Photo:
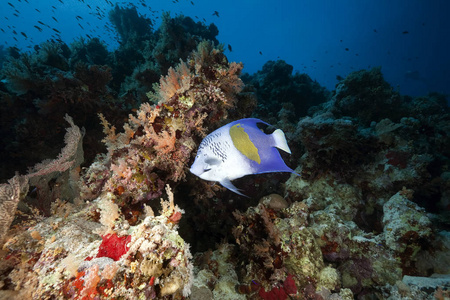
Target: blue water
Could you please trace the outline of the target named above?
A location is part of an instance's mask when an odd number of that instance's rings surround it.
[[[219,29],[218,41],[233,48],[231,53],[227,48],[226,53],[230,61],[243,61],[246,72],[253,73],[260,69],[266,61],[281,59],[294,66],[294,70],[305,73],[330,90],[334,89],[337,75],[344,77],[352,71],[381,65],[385,78],[397,91],[413,96],[424,95],[431,91],[450,94],[450,61],[449,57],[450,33],[450,0],[395,0],[362,1],[358,0],[334,1],[317,0],[313,1],[298,0],[282,1],[256,0],[232,0],[222,1],[200,0],[141,1],[118,2],[118,4],[134,3],[140,13],[153,19],[157,29],[162,11],[170,11],[173,17],[180,13],[206,23],[215,23]],[[108,12],[113,6],[109,0],[26,0],[3,0],[0,4],[0,44],[32,51],[33,46],[51,38],[60,38],[67,43],[79,36],[101,37],[113,50],[117,45],[117,36],[108,18]],[[34,26],[41,28],[41,32]]]

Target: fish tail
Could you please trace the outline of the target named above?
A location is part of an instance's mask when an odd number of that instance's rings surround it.
[[[275,147],[276,147],[290,154],[291,154],[291,151],[287,143],[286,138],[284,133],[281,129],[277,129],[272,133],[273,139],[274,137]]]

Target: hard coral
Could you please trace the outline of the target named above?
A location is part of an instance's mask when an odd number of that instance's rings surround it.
[[[258,107],[255,112],[261,118],[271,122],[268,118],[273,118],[274,122],[278,121],[277,112],[284,106],[289,105],[291,109],[289,121],[296,122],[299,117],[307,115],[308,109],[313,106],[324,102],[329,98],[330,94],[327,90],[314,81],[306,74],[301,74],[297,72],[293,74],[293,66],[288,64],[283,60],[272,61],[270,60],[263,65],[261,70],[252,75],[244,74],[243,79],[246,84],[250,84],[256,87],[256,91],[258,98]]]
[[[261,298],[265,300],[283,300],[287,299],[292,295],[296,295],[297,293],[297,287],[292,275],[289,274],[286,278],[282,285],[278,287],[274,287],[269,291],[266,292],[264,288],[261,288],[258,293]]]
[[[385,81],[381,72],[381,67],[375,67],[369,71],[365,70],[355,71],[349,75],[337,85],[335,99],[336,117],[347,116],[353,117],[357,121],[364,125],[369,125],[371,121],[378,121],[386,117],[392,120],[398,121],[405,112],[405,103],[399,93],[394,91],[392,87]]]
[[[239,225],[232,230],[240,249],[240,258],[245,266],[242,272],[243,276],[242,281],[246,282],[257,281],[261,287],[258,294],[265,299],[286,299],[289,294],[297,295],[297,289],[302,290],[309,284],[313,284],[317,281],[319,273],[323,266],[322,256],[314,238],[305,226],[306,225],[307,207],[297,201],[288,208],[283,208],[276,211],[261,203],[256,207],[250,207],[245,214],[235,211],[234,215],[238,221]]]

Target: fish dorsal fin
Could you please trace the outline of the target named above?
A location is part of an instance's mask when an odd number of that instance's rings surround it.
[[[242,196],[249,198],[249,197],[241,193],[238,188],[235,187],[228,178],[225,178],[220,181],[220,183],[221,185],[230,190]]]
[[[291,151],[287,143],[286,138],[284,133],[281,129],[277,129],[272,133],[273,139],[274,137],[275,147],[276,147],[290,154],[291,154]]]

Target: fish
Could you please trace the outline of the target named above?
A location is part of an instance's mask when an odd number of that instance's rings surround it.
[[[230,181],[248,175],[275,172],[290,172],[299,175],[285,164],[277,148],[282,150],[290,154],[291,151],[288,145],[284,134],[282,130],[277,129],[271,134],[264,133],[257,125],[262,124],[269,126],[269,124],[259,119],[252,118],[238,120],[227,124],[207,135],[200,144],[194,162],[190,168],[191,173],[205,180],[218,182],[223,186],[232,191],[240,195],[247,197],[236,188]]]
[[[40,26],[34,25],[34,27],[38,30],[40,31],[38,32],[42,32],[42,28],[38,27]]]

